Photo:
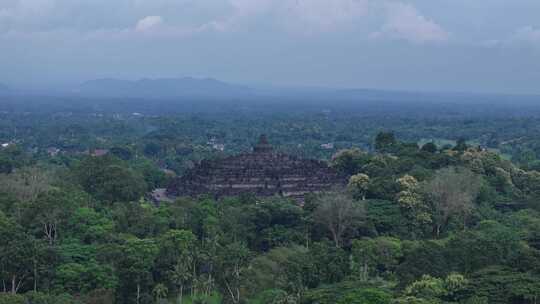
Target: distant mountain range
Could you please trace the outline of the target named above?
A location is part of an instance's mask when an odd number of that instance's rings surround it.
[[[425,99],[434,95],[414,92],[410,92],[364,89],[342,89],[307,87],[292,87],[288,88],[276,87],[252,87],[227,83],[211,78],[199,78],[186,77],[182,78],[171,78],[143,79],[134,81],[108,78],[88,81],[83,83],[71,92],[82,97],[110,97],[121,98],[125,97],[146,99],[151,98],[161,99],[166,98],[205,98],[225,100],[232,99],[240,100],[245,99],[261,98],[314,101],[319,100],[391,100],[396,101]]]
[[[75,89],[74,93],[84,96],[111,97],[159,98],[192,97],[210,98],[215,97],[223,98],[232,97],[246,96],[252,93],[252,89],[244,86],[230,84],[210,78],[199,79],[188,77],[182,78],[143,79],[135,81],[112,79],[98,79],[85,82]]]
[[[0,83],[0,94],[4,96],[44,96],[86,98],[141,99],[158,99],[179,102],[198,102],[208,100],[223,101],[222,105],[229,105],[233,102],[242,103],[250,105],[292,104],[303,105],[330,104],[338,106],[351,104],[368,106],[370,101],[375,108],[383,102],[389,104],[408,102],[441,103],[453,104],[458,103],[484,103],[488,104],[501,103],[513,104],[517,99],[523,104],[538,104],[540,100],[540,95],[520,95],[486,94],[439,92],[424,92],[372,89],[351,89],[308,87],[285,87],[257,85],[245,85],[233,84],[210,78],[200,78],[185,77],[181,78],[166,78],[131,80],[127,80],[107,78],[87,81],[74,87],[64,88],[34,90],[28,89],[13,89]]]

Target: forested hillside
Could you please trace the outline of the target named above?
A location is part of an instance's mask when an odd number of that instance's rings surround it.
[[[384,106],[384,114],[352,107],[315,106],[311,108],[242,106],[220,109],[160,114],[138,113],[127,107],[124,111],[110,112],[79,105],[30,106],[26,104],[2,105],[0,127],[0,303],[18,304],[191,303],[315,303],[497,303],[536,304],[540,295],[540,181],[536,129],[539,121],[534,106],[529,115],[501,110],[464,112],[458,107],[428,105]],[[210,196],[176,198],[159,202],[150,195],[153,190],[167,187],[173,179],[206,158],[218,158],[249,151],[259,136],[265,132],[276,150],[306,158],[323,160],[348,178],[348,186],[309,196],[302,202],[277,197],[261,199],[250,195],[217,199]]]

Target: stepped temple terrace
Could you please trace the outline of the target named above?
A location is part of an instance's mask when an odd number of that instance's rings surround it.
[[[345,179],[323,161],[300,159],[294,156],[276,152],[263,134],[251,153],[245,153],[217,160],[205,160],[172,183],[167,190],[167,194],[171,196],[196,196],[202,194],[210,194],[216,197],[233,196],[247,193],[251,193],[257,196],[264,197],[277,195],[302,200],[307,193],[315,193],[327,190],[337,186],[345,185]]]

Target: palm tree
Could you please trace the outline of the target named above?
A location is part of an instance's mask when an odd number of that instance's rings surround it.
[[[192,280],[191,266],[192,258],[188,256],[185,259],[179,260],[177,264],[176,264],[171,272],[172,279],[178,288],[178,292],[177,301],[178,304],[182,304],[184,286],[188,283],[191,278]]]
[[[156,298],[158,303],[159,303],[159,299],[160,300],[167,297],[168,292],[168,288],[163,284],[161,282],[154,287],[152,292]]]

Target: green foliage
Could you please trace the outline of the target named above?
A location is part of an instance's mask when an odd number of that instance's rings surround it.
[[[446,253],[446,248],[444,243],[440,241],[431,241],[411,242],[403,243],[404,259],[399,265],[396,271],[400,283],[403,287],[415,281],[423,275],[428,274],[437,277],[443,277],[449,273],[451,269],[450,262],[447,258]]]
[[[119,147],[114,147],[110,149],[110,153],[115,156],[125,161],[131,160],[134,156],[134,153],[131,148],[127,147],[123,147],[117,146]]]
[[[38,292],[29,292],[25,294],[26,301],[25,304],[78,304],[82,302],[78,301],[72,296],[68,294],[61,294],[57,295]]]
[[[22,221],[26,227],[32,229],[38,238],[45,238],[51,246],[66,232],[64,229],[68,227],[67,223],[72,215],[77,203],[70,197],[69,193],[61,191],[57,189],[53,189],[39,194],[35,200],[31,202],[26,206]]]
[[[348,175],[352,175],[358,173],[361,169],[368,159],[368,155],[364,152],[359,149],[354,148],[340,151],[333,156],[331,161],[331,165],[338,170]]]
[[[338,284],[327,285],[307,291],[303,296],[300,303],[305,304],[333,304],[337,303],[341,304],[350,303],[367,303],[387,304],[391,303],[392,295],[387,289],[370,284],[355,282],[357,281],[344,281]]]
[[[57,289],[62,291],[67,291],[74,294],[80,292],[86,293],[96,289],[114,289],[117,285],[117,279],[113,272],[112,267],[105,265],[100,265],[96,260],[89,260],[91,261],[86,261],[82,264],[78,263],[70,263],[62,264],[57,268],[56,279]]]
[[[435,143],[431,142],[429,142],[425,144],[421,147],[421,150],[430,153],[435,153],[439,150],[438,149]]]
[[[118,283],[118,279],[112,265],[99,260],[98,248],[93,245],[89,245],[81,244],[75,241],[65,241],[60,247],[60,256],[61,260],[56,269],[55,289],[59,291],[68,291],[73,294],[81,292],[86,293],[98,289],[113,289],[117,287]]]
[[[8,174],[12,172],[13,170],[13,162],[8,159],[7,158],[0,155],[0,174]]]
[[[150,239],[141,239],[133,237],[128,237],[119,248],[119,277],[122,284],[121,286],[127,294],[126,298],[131,299],[135,298],[136,302],[142,302],[146,298],[150,298],[151,289],[150,285],[151,275],[151,271],[157,254],[159,249],[154,240]]]
[[[83,303],[86,304],[114,304],[115,302],[115,297],[114,290],[97,289],[89,292],[83,296]]]
[[[149,239],[128,238],[122,246],[123,258],[120,262],[125,266],[124,270],[126,275],[130,276],[137,281],[141,281],[144,276],[149,272],[154,262],[154,260],[158,252],[158,248],[154,241]]]
[[[379,238],[371,239],[367,238],[353,241],[351,252],[353,263],[352,267],[359,279],[366,281],[372,276],[385,275],[387,276],[393,273],[398,265],[403,256],[401,241],[398,239],[386,237],[381,237]]]
[[[35,261],[37,260],[40,253],[38,249],[38,241],[31,236],[25,233],[21,226],[6,217],[0,211],[0,276],[4,284],[4,291],[10,291],[14,293],[18,292],[21,287],[25,284],[29,275],[33,273],[33,269],[36,265]]]
[[[496,266],[492,266],[481,270],[473,274],[470,280],[471,284],[467,290],[469,295],[478,298],[485,298],[490,303],[498,304],[515,302],[532,303],[540,297],[540,283],[534,274],[527,272],[520,272],[510,268]]]
[[[243,243],[235,242],[224,246],[221,248],[217,258],[216,266],[218,270],[217,275],[217,279],[223,283],[219,285],[224,287],[221,293],[225,295],[224,303],[238,303],[243,300],[242,283],[250,257],[250,253],[248,249]]]
[[[376,289],[372,288],[367,288],[365,289],[361,289],[353,291],[347,294],[341,299],[336,303],[340,304],[390,304],[392,298],[390,294],[381,290]]]
[[[227,226],[222,226],[221,229],[236,231],[237,235],[243,235],[247,241],[247,245],[251,250],[260,251],[267,251],[275,247],[279,247],[301,242],[306,238],[301,231],[303,224],[303,210],[296,203],[283,199],[272,198],[255,204],[251,203],[243,204],[237,208],[230,205],[223,210],[224,216],[231,217],[221,222]],[[263,234],[264,238],[256,237]],[[215,211],[207,210],[213,213]]]
[[[447,292],[444,286],[444,281],[441,279],[432,277],[428,275],[424,275],[419,281],[414,282],[405,289],[405,293],[410,296],[413,296],[419,298],[432,299],[442,298]]]
[[[86,207],[80,207],[75,210],[68,220],[67,223],[66,233],[71,237],[76,238],[88,244],[96,242],[103,242],[110,236],[114,228],[114,222],[108,217],[96,211],[95,209]]]
[[[148,188],[142,176],[128,167],[118,159],[108,155],[99,157],[87,157],[80,162],[74,170],[76,179],[87,192],[95,196],[97,199],[109,202],[121,201],[121,202],[138,200]]]
[[[469,273],[487,266],[500,264],[505,265],[511,265],[521,258],[521,254],[519,248],[523,248],[523,244],[519,241],[519,235],[514,231],[496,222],[490,221],[486,221],[481,223],[475,231],[467,231],[457,234],[449,239],[446,245],[449,257],[448,260],[455,264],[455,270],[464,273]]]
[[[482,182],[481,178],[467,169],[461,168],[450,167],[444,169],[438,170],[433,178],[422,185],[422,191],[425,198],[431,204],[431,217],[433,225],[433,230],[437,238],[445,230],[452,220],[462,223],[463,228],[467,226],[467,222],[474,208],[474,203],[478,195]]]
[[[369,228],[373,230],[372,235],[390,235],[399,236],[407,234],[407,227],[405,226],[405,222],[401,214],[400,206],[393,201],[379,200],[366,200],[366,220]]]
[[[258,303],[263,304],[279,304],[294,303],[286,291],[279,289],[271,289],[263,292],[261,294],[258,300]]]
[[[145,155],[146,155],[150,157],[155,157],[162,153],[163,149],[158,143],[154,142],[150,142],[145,145],[144,150]]]
[[[532,169],[538,169],[540,149],[530,130],[536,129],[538,119],[484,119],[466,122],[444,113],[444,119],[357,116],[353,113],[291,111],[277,115],[256,115],[243,113],[199,114],[171,114],[165,117],[76,113],[58,120],[28,113],[36,122],[21,122],[2,115],[0,135],[8,138],[7,127],[19,126],[17,144],[0,150],[0,285],[0,303],[48,304],[179,303],[314,303],[469,303],[533,303],[538,300],[540,264],[540,174]],[[178,175],[204,158],[225,156],[250,150],[253,138],[264,129],[280,151],[303,157],[331,160],[331,165],[350,181],[348,190],[307,195],[304,204],[284,198],[260,198],[247,194],[237,198],[182,198],[172,202],[151,203],[142,198],[149,190],[168,186],[173,169]],[[92,157],[84,154],[99,148],[109,149],[108,156]],[[496,151],[477,148],[475,144],[497,149],[514,157],[515,164]],[[225,143],[225,151],[215,151],[212,143]],[[56,146],[61,152],[54,157],[45,150]],[[402,142],[391,132],[376,133],[383,128],[396,130]],[[475,139],[467,142],[446,140],[460,137]],[[322,143],[333,143],[336,149],[321,148]],[[434,143],[452,145],[440,150]]]
[[[441,302],[436,301],[419,298],[408,296],[404,296],[406,297],[401,297],[396,299],[393,303],[396,304],[436,304]]]
[[[368,191],[369,187],[369,176],[365,174],[357,174],[350,177],[348,187],[349,191],[351,191],[353,196],[357,199],[365,200],[366,196],[366,192]]]
[[[365,212],[365,203],[363,202],[354,201],[350,196],[344,193],[329,193],[322,196],[317,199],[317,206],[313,213],[313,218],[315,222],[319,224],[327,230],[336,247],[339,247],[349,243],[349,241],[346,237],[348,233],[354,234],[355,231],[364,224]]]
[[[274,298],[275,293],[277,298],[282,298],[278,295],[288,295],[285,290],[295,291],[298,286],[290,286],[295,283],[290,281],[288,275],[290,275],[289,269],[295,262],[295,257],[303,256],[307,256],[308,249],[298,246],[296,247],[281,247],[272,249],[266,254],[255,257],[251,262],[251,267],[247,270],[246,277],[246,281],[245,285],[250,297],[257,297],[259,293],[265,294],[262,298],[269,300]]]
[[[381,132],[379,133],[378,133],[375,139],[375,149],[380,152],[386,153],[389,152],[394,152],[397,147],[398,143],[393,132]]]
[[[350,261],[347,252],[343,249],[335,246],[329,242],[313,243],[309,252],[315,268],[316,270],[316,274],[320,283],[327,284],[337,283],[341,281],[350,274]]]
[[[455,148],[454,146],[453,150],[462,152],[463,151],[467,150],[468,146],[465,139],[463,138],[459,138],[456,143]]]
[[[141,202],[119,203],[114,205],[111,215],[114,221],[116,231],[123,233],[135,235],[140,238],[154,237],[165,232],[169,229],[169,221],[174,220],[167,216],[163,209],[159,208],[148,202],[143,201]]]
[[[432,223],[433,219],[429,206],[422,195],[418,181],[413,177],[409,175],[405,175],[397,180],[401,190],[397,195],[396,200],[399,205],[403,215],[408,220],[409,228],[415,236],[415,230],[422,229],[427,225]]]
[[[26,304],[25,301],[26,303],[24,296],[20,295],[3,293],[0,293],[0,304]]]
[[[467,279],[462,275],[453,273],[449,275],[444,279],[442,279],[425,275],[419,280],[406,287],[404,291],[405,296],[397,300],[397,303],[423,303],[424,301],[427,303],[456,303],[467,287],[469,283]]]
[[[151,189],[166,187],[167,186],[168,178],[164,172],[158,168],[155,164],[150,161],[146,159],[138,159],[138,161],[133,165],[133,169],[137,172],[141,173],[147,186]]]

